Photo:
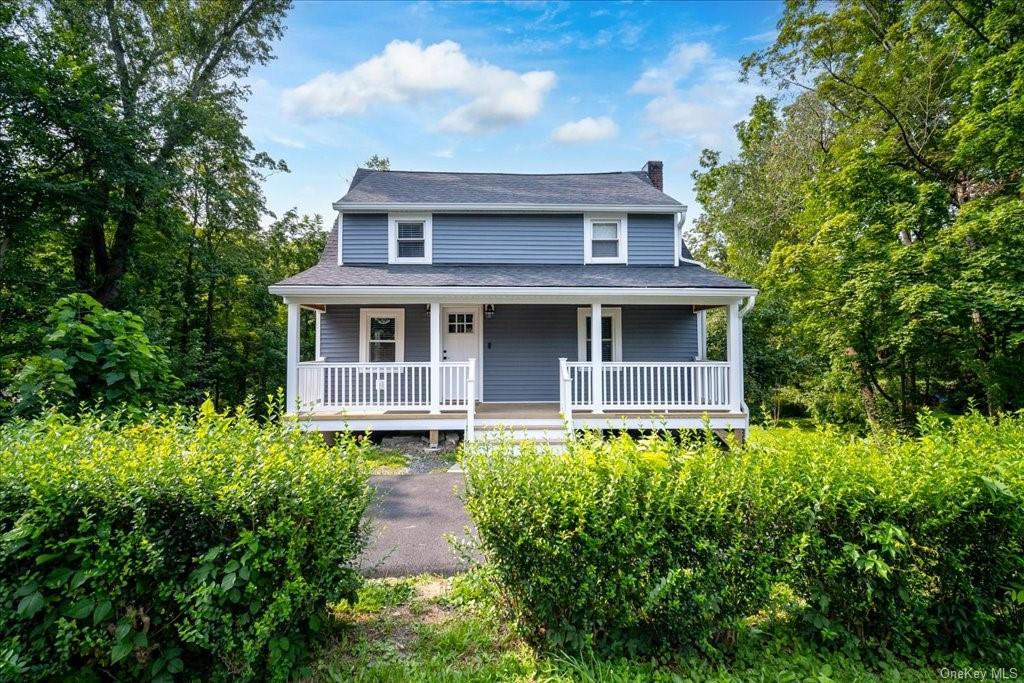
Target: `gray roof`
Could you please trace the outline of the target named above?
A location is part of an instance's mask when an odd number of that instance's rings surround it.
[[[436,204],[493,204],[637,206],[677,206],[681,210],[683,205],[654,186],[645,171],[580,174],[532,174],[381,171],[358,168],[348,191],[335,205],[341,209],[346,204]]]
[[[677,267],[654,266],[599,265],[438,265],[383,264],[377,265],[325,265],[321,264],[276,284],[283,286],[373,286],[460,287],[528,287],[721,288],[752,289],[750,286],[696,265],[681,265]]]
[[[696,265],[684,264],[677,267],[665,266],[609,265],[528,265],[506,264],[482,265],[419,265],[403,264],[337,265],[337,230],[333,230],[318,265],[276,284],[283,286],[328,286],[349,287],[357,286],[480,287],[593,287],[722,288],[753,289],[749,285]]]

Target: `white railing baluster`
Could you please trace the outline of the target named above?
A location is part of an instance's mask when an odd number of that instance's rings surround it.
[[[392,410],[424,409],[430,407],[430,363],[344,363],[308,362],[299,364],[296,388],[302,411],[331,410],[344,410],[352,412],[374,412]],[[440,368],[443,406],[450,409],[467,409],[472,400],[471,376],[469,362],[443,362]]]
[[[595,382],[603,382],[603,405],[621,410],[706,410],[727,409],[730,405],[728,393],[729,366],[722,362],[653,363],[633,362],[604,363],[600,377],[594,375],[592,363],[567,362],[559,377],[569,385],[559,392],[560,402],[567,401],[570,410],[589,408]]]

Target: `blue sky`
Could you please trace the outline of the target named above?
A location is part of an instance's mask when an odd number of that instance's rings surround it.
[[[248,131],[256,147],[286,161],[292,173],[272,176],[265,185],[269,207],[279,215],[293,206],[301,212],[333,216],[330,203],[344,194],[354,169],[373,154],[389,157],[394,169],[526,172],[587,172],[640,169],[647,159],[664,160],[666,191],[690,206],[688,223],[697,212],[690,175],[704,146],[719,149],[728,157],[736,150],[731,127],[744,117],[761,86],[737,82],[739,57],[770,44],[782,6],[774,2],[577,2],[471,3],[310,2],[299,0],[287,19],[287,30],[271,63],[253,70],[248,81],[253,93],[246,107]]]

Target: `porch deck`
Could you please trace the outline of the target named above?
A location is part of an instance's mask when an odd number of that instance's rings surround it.
[[[748,425],[748,415],[744,412],[733,412],[726,410],[623,410],[611,409],[598,413],[581,407],[572,411],[573,427],[603,429],[700,428],[706,419],[715,429],[742,429]],[[334,409],[305,412],[299,415],[299,421],[308,428],[328,431],[341,429],[386,431],[397,430],[462,430],[466,428],[466,411],[442,411],[439,415],[423,411],[395,410],[364,412]],[[529,403],[479,402],[475,404],[475,426],[484,429],[503,426],[511,428],[530,427],[562,428],[564,423],[558,402]]]

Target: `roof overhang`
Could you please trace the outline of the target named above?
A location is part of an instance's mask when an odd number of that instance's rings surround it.
[[[582,205],[578,204],[474,203],[445,204],[431,203],[363,203],[335,201],[332,206],[336,210],[342,212],[374,212],[423,211],[453,213],[496,213],[517,212],[540,213],[576,213],[599,212],[639,213],[677,213],[686,211],[686,206],[679,204],[651,205]]]
[[[287,303],[310,304],[350,304],[359,303],[374,304],[431,303],[538,303],[561,304],[621,303],[713,305],[734,303],[756,295],[758,290],[751,288],[731,288],[637,287],[468,287],[452,286],[430,287],[396,286],[333,286],[311,285],[275,285],[268,288],[271,294],[282,296]]]

